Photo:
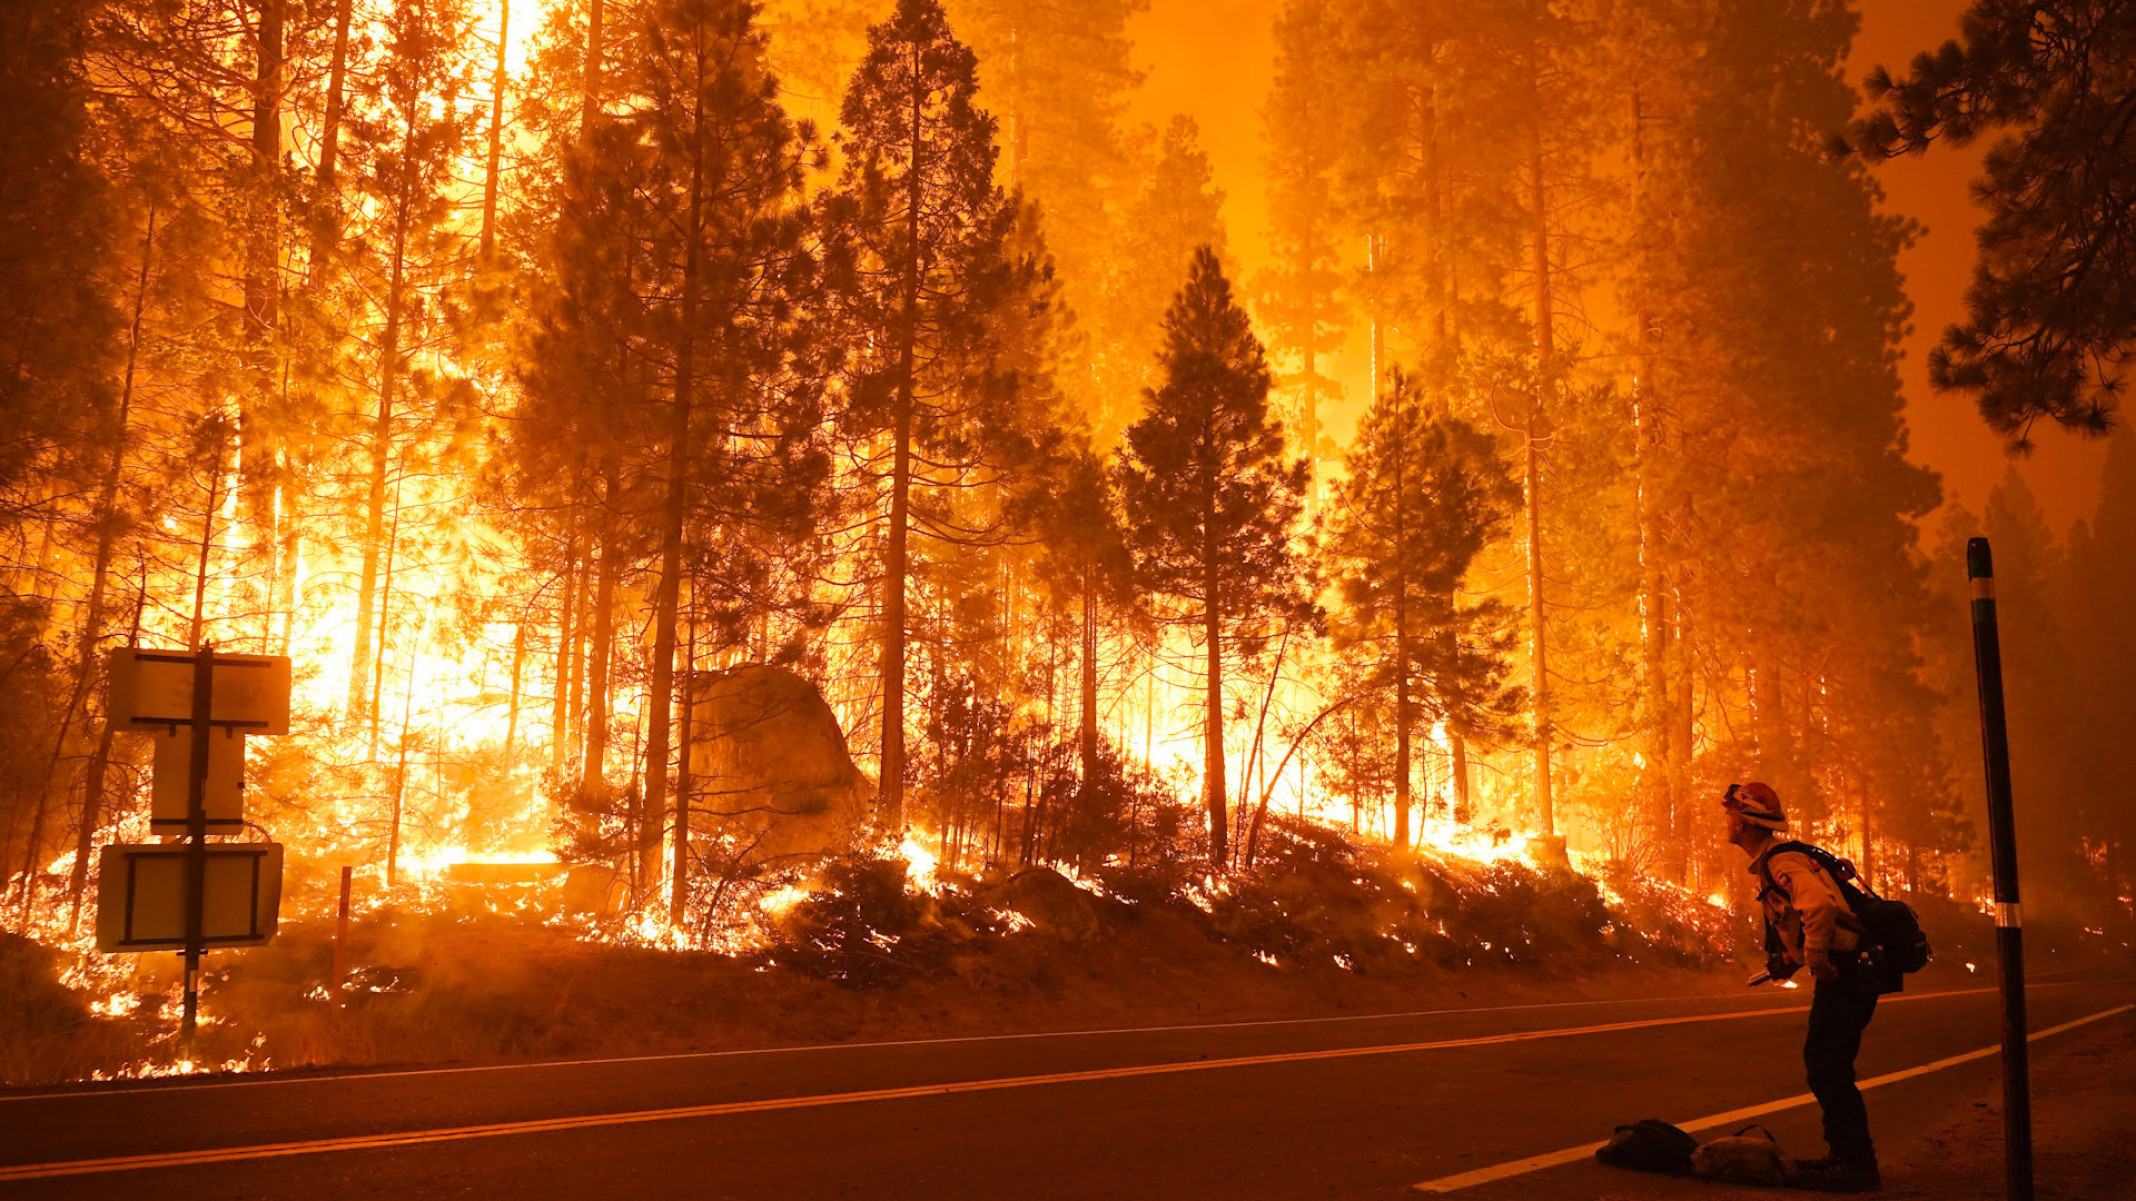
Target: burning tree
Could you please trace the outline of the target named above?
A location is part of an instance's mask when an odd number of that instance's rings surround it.
[[[1333,494],[1328,545],[1342,606],[1331,627],[1338,653],[1363,672],[1356,685],[1392,699],[1394,749],[1394,843],[1410,846],[1414,766],[1411,750],[1424,720],[1472,736],[1507,720],[1520,695],[1507,683],[1506,613],[1491,598],[1462,603],[1462,585],[1482,547],[1503,533],[1517,502],[1517,489],[1488,436],[1460,419],[1427,410],[1414,380],[1397,366],[1364,421]]]
[[[1207,815],[1211,862],[1221,870],[1229,865],[1225,732],[1225,649],[1228,644],[1248,659],[1287,624],[1309,625],[1319,618],[1304,592],[1303,571],[1290,546],[1308,474],[1304,459],[1286,459],[1282,428],[1267,412],[1271,379],[1260,344],[1212,249],[1196,250],[1188,279],[1165,316],[1162,383],[1147,393],[1148,414],[1129,428],[1120,477],[1129,539],[1144,586],[1178,606],[1170,620],[1188,627],[1200,641],[1204,674],[1202,800]]]
[[[843,107],[845,164],[830,215],[852,238],[843,313],[854,345],[845,418],[861,477],[880,487],[883,505],[880,573],[880,826],[899,833],[906,823],[908,653],[913,624],[909,601],[918,544],[946,548],[987,542],[1000,522],[999,506],[958,504],[959,494],[978,489],[998,493],[1042,455],[1049,433],[1029,394],[1034,385],[1012,362],[1006,322],[1016,305],[1030,303],[1043,259],[1012,249],[1019,207],[995,182],[995,120],[976,104],[976,63],[933,0],[901,0],[893,16],[870,31],[870,51],[850,83]]]

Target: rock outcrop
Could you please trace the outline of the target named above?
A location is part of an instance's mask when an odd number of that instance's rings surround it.
[[[757,864],[835,854],[851,848],[863,832],[876,787],[853,763],[836,716],[812,682],[790,671],[770,665],[747,665],[696,677],[691,684],[690,758],[693,831],[722,836],[729,849],[745,851],[746,862]]]

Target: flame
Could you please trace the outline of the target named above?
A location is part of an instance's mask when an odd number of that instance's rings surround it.
[[[786,913],[810,895],[810,890],[796,883],[788,883],[768,893],[758,901],[758,907],[761,912],[769,916],[775,917]]]
[[[926,850],[909,833],[898,846],[898,854],[908,864],[907,877],[909,886],[916,891],[930,893],[938,891],[939,885],[936,873],[938,857]]]
[[[404,854],[400,864],[401,872],[417,879],[433,878],[444,874],[449,867],[462,864],[555,864],[560,861],[553,851],[545,848],[528,850],[493,852],[477,852],[461,844],[428,847],[418,853]]]

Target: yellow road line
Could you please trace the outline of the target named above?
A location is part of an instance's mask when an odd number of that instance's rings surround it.
[[[1413,1190],[1430,1193],[1448,1193],[1590,1158],[1603,1143],[1593,1142],[1416,1184]],[[1705,1116],[1678,1125],[1690,1133],[1730,1125],[1815,1102],[1813,1094],[1804,1093],[1774,1101]],[[1998,1054],[2002,1048],[1997,1044],[1860,1081],[1858,1087],[1864,1090],[1892,1084]],[[2036,1041],[2136,1009],[2136,1005],[2126,1004],[2101,1011],[2030,1034],[2027,1041]]]
[[[1421,1042],[1371,1045],[994,1078],[859,1091],[763,1099],[284,1142],[0,1167],[0,1182],[6,1182],[373,1149],[679,1120],[969,1094],[1049,1085],[1126,1079],[1259,1066],[1381,1056],[1575,1037],[1673,1026],[1804,1013],[1806,1005],[1664,1017]],[[1924,1001],[1991,991],[1978,989],[1891,998]]]
[[[1699,993],[1401,1011],[1127,1027],[1091,1028],[849,1042],[836,1042],[714,1050],[362,1071],[234,1073],[195,1078],[187,1084],[164,1080],[128,1087],[60,1088],[41,1091],[0,1092],[0,1105],[29,1101],[81,1099],[279,1085],[312,1085],[383,1079],[710,1060],[864,1050],[1196,1032],[1403,1020],[1428,1017],[1697,1001],[1732,1002],[1757,999],[1745,994]],[[1974,988],[1918,996],[1968,995],[1989,990]]]
[[[1378,1056],[1582,1036],[1667,1026],[1801,1013],[1802,1006],[1708,1014],[1689,1015],[1451,1039],[1128,1066],[791,1097],[763,1099],[323,1139],[0,1167],[0,1182],[217,1163],[646,1123],[997,1091],[1047,1085],[1125,1079],[1256,1066]]]
[[[107,1097],[296,1085],[322,1085],[373,1080],[745,1058],[813,1053],[1174,1033],[1186,1033],[1298,1026],[1317,1026],[1449,1016],[1697,1001],[1733,1002],[1756,999],[1744,994],[1700,993],[1352,1014],[1129,1027],[1091,1028],[852,1042],[838,1042],[714,1050],[362,1071],[325,1071],[307,1074],[295,1070],[214,1074],[125,1085],[0,1092],[0,1105],[25,1102],[94,1100]],[[1976,995],[1994,990],[1991,986],[1905,994],[1884,999],[1887,1003]],[[2067,987],[2069,983],[2040,983],[2048,976],[2072,974],[2074,968],[2034,975],[2028,989]]]

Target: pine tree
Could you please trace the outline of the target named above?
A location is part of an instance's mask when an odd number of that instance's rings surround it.
[[[508,430],[512,457],[501,503],[552,515],[538,527],[520,518],[530,544],[556,548],[541,557],[542,576],[555,584],[561,664],[576,661],[571,641],[586,642],[587,699],[577,794],[580,807],[599,809],[605,800],[617,590],[653,544],[645,514],[656,506],[649,495],[657,480],[646,450],[664,441],[656,420],[658,379],[644,348],[653,331],[641,288],[652,275],[667,215],[640,200],[653,178],[634,122],[605,122],[565,156],[556,219],[543,258],[551,265],[545,285],[531,289],[532,318],[520,369],[523,399]],[[573,576],[595,575],[586,623],[567,615]],[[552,744],[552,763],[560,767],[570,741],[569,713],[559,712]],[[572,671],[568,666],[557,676],[561,695]],[[574,122],[562,135],[579,143]],[[570,638],[587,625],[592,633]]]
[[[1098,720],[1102,635],[1106,625],[1134,608],[1132,568],[1111,472],[1105,459],[1088,449],[1069,458],[1037,522],[1048,560],[1044,575],[1056,606],[1072,614],[1076,630],[1078,668],[1077,745],[1080,780],[1087,790],[1104,776]]]
[[[1987,500],[1982,529],[1994,550],[1997,617],[2002,639],[2013,790],[2017,796],[2036,799],[2018,810],[2017,835],[2022,875],[2042,904],[2084,912],[2095,900],[2096,879],[2083,863],[2085,841],[2096,834],[2088,811],[2093,781],[2089,775],[2082,727],[2065,719],[2066,698],[2074,691],[2077,658],[2055,614],[2055,593],[2067,570],[2064,548],[2057,544],[2033,493],[2013,466]]]
[[[350,286],[376,298],[375,359],[348,367],[365,385],[368,413],[356,615],[346,707],[351,719],[368,725],[375,745],[380,723],[381,670],[389,615],[386,576],[391,569],[388,533],[399,506],[389,485],[406,474],[407,464],[395,471],[396,453],[443,398],[448,383],[411,367],[417,352],[449,337],[444,290],[463,277],[468,248],[452,225],[456,163],[472,147],[477,121],[456,99],[471,85],[472,63],[460,50],[468,16],[457,0],[414,0],[391,8],[385,20],[375,93],[349,120],[347,135],[358,194],[375,215],[369,228],[357,232],[373,254],[351,266]]]
[[[108,405],[111,338],[119,323],[114,307],[97,286],[107,250],[106,184],[89,154],[88,90],[81,72],[89,6],[67,3],[12,7],[0,21],[0,85],[10,117],[0,135],[6,221],[0,230],[0,408],[11,415],[0,443],[0,488],[10,526],[24,515],[16,491],[32,471],[54,465],[51,456],[65,448],[74,418]]]
[[[2088,831],[2100,850],[2102,907],[2111,910],[2124,933],[2136,919],[2129,897],[2136,867],[2136,808],[2131,803],[2129,782],[2136,779],[2136,744],[2122,734],[2136,721],[2136,702],[2120,681],[2129,663],[2136,663],[2136,633],[2121,613],[2126,598],[2136,594],[2136,436],[2119,430],[2108,445],[2097,511],[2071,534],[2067,588],[2060,624],[2065,642],[2081,651],[2073,659],[2077,673],[2070,694],[2087,698],[2077,717],[2086,764]]]
[[[81,619],[69,665],[62,669],[58,639],[47,640],[53,590],[43,578],[23,578],[34,526],[42,542],[68,514],[64,492],[93,489],[120,452],[125,419],[115,414],[114,362],[121,316],[101,286],[117,248],[110,243],[113,212],[108,181],[94,159],[83,56],[89,33],[89,5],[10,5],[0,20],[0,148],[0,411],[8,415],[0,442],[0,556],[9,566],[7,595],[0,603],[0,653],[8,658],[7,689],[23,700],[9,704],[0,750],[10,781],[0,799],[0,873],[22,869],[24,913],[34,898],[35,869],[53,849],[52,793],[61,752],[98,674],[103,616],[100,599]],[[108,502],[90,516],[100,530],[116,532]]]
[[[1502,606],[1490,601],[1461,606],[1456,599],[1465,576],[1484,546],[1506,534],[1519,493],[1489,437],[1462,420],[1429,411],[1416,382],[1397,366],[1363,421],[1335,490],[1328,547],[1334,579],[1345,605],[1333,626],[1338,654],[1362,669],[1357,685],[1391,697],[1394,731],[1394,837],[1397,847],[1410,846],[1414,741],[1420,724],[1437,717],[1473,733],[1503,722],[1517,694],[1507,686]]]
[[[1147,413],[1129,428],[1120,479],[1130,545],[1143,586],[1176,606],[1173,618],[1200,637],[1205,674],[1203,791],[1212,866],[1227,868],[1229,820],[1224,737],[1226,647],[1246,652],[1268,640],[1278,624],[1314,618],[1290,544],[1308,474],[1306,460],[1285,459],[1282,427],[1267,412],[1271,378],[1265,355],[1213,249],[1196,250],[1188,279],[1165,316],[1160,384],[1146,394]]]
[[[1340,102],[1334,94],[1341,84],[1343,67],[1336,42],[1337,26],[1327,0],[1294,0],[1276,20],[1277,76],[1262,115],[1269,200],[1271,249],[1277,260],[1260,278],[1256,315],[1270,331],[1271,347],[1295,365],[1277,384],[1293,397],[1294,419],[1286,422],[1309,459],[1317,464],[1321,455],[1323,405],[1339,399],[1341,389],[1326,372],[1327,359],[1342,343],[1342,268],[1336,175],[1342,155],[1342,138],[1329,128],[1340,119]]]
[[[1855,809],[1863,784],[1820,772],[1818,762],[1867,757],[1867,747],[1831,744],[1835,730],[1874,740],[1874,710],[1896,695],[1878,682],[1904,679],[1913,630],[1894,614],[1918,613],[1923,582],[1912,522],[1940,501],[1936,477],[1906,459],[1902,403],[1892,352],[1908,312],[1895,257],[1912,233],[1906,221],[1877,213],[1877,189],[1861,162],[1830,156],[1819,131],[1845,127],[1856,101],[1835,73],[1852,32],[1839,13],[1777,7],[1683,5],[1668,36],[1706,47],[1696,70],[1676,73],[1640,179],[1640,206],[1662,224],[1634,248],[1651,338],[1641,393],[1660,398],[1668,435],[1645,472],[1650,508],[1668,520],[1671,638],[1677,643],[1673,740],[1721,772],[1760,771],[1810,821]],[[1693,732],[1687,668],[1701,662],[1707,719]],[[1695,807],[1679,792],[1672,837],[1687,840]]]
[[[1126,113],[1144,72],[1134,64],[1129,24],[1149,0],[1091,0],[1068,6],[1045,0],[950,0],[947,11],[976,54],[980,92],[1001,124],[1001,171],[1007,187],[1044,212],[1065,308],[1088,322],[1102,315],[1126,216],[1140,180]],[[1093,346],[1070,346],[1060,381],[1064,390],[1086,407],[1094,400]]]
[[[653,599],[643,803],[639,821],[639,887],[648,894],[659,877],[658,854],[669,794],[682,585],[689,562],[693,513],[738,481],[727,473],[735,447],[783,438],[781,417],[760,409],[793,360],[797,296],[813,284],[815,265],[808,241],[811,225],[799,191],[815,148],[781,109],[750,0],[663,0],[628,14],[618,90],[636,105],[616,118],[644,159],[638,201],[649,208],[645,269],[661,297],[644,315],[645,343],[665,394],[666,412],[656,424],[658,508],[650,526],[659,556]],[[680,922],[687,893],[688,797],[677,789],[669,919]]]
[[[884,505],[880,618],[881,760],[879,827],[893,837],[906,824],[908,649],[913,623],[909,592],[915,572],[915,534],[940,545],[984,539],[985,531],[942,520],[945,491],[974,487],[1013,474],[1036,448],[1020,372],[1002,359],[1003,316],[1033,296],[1042,263],[1010,251],[1019,208],[995,183],[995,120],[976,104],[976,63],[933,0],[900,0],[892,16],[869,31],[869,52],[849,86],[843,109],[843,168],[834,219],[851,232],[853,251],[847,308],[854,354],[846,434],[862,441],[863,472],[882,486]]]
[[[1161,344],[1160,321],[1188,274],[1188,267],[1200,247],[1210,247],[1221,261],[1225,254],[1221,212],[1225,194],[1215,185],[1213,167],[1201,146],[1198,125],[1188,116],[1176,116],[1168,123],[1140,190],[1129,209],[1107,300],[1092,319],[1096,348],[1098,407],[1093,423],[1098,445],[1112,446],[1121,430],[1138,416],[1135,407],[1146,390],[1159,382],[1151,371]]]
[[[2107,431],[2136,339],[2136,244],[2130,196],[2136,189],[2136,158],[2126,146],[2136,96],[2136,11],[2118,0],[1976,1],[1961,18],[1962,38],[1917,56],[1901,79],[1880,68],[1866,82],[1880,108],[1855,126],[1855,142],[1876,156],[1921,153],[1938,140],[1961,146],[1984,134],[2000,133],[1974,191],[1989,213],[1978,234],[1980,260],[1967,296],[1968,320],[1950,328],[1929,360],[1930,380],[1938,387],[1974,394],[1983,417],[2016,448],[2028,446],[2032,428],[2041,418],[2092,435]]]

